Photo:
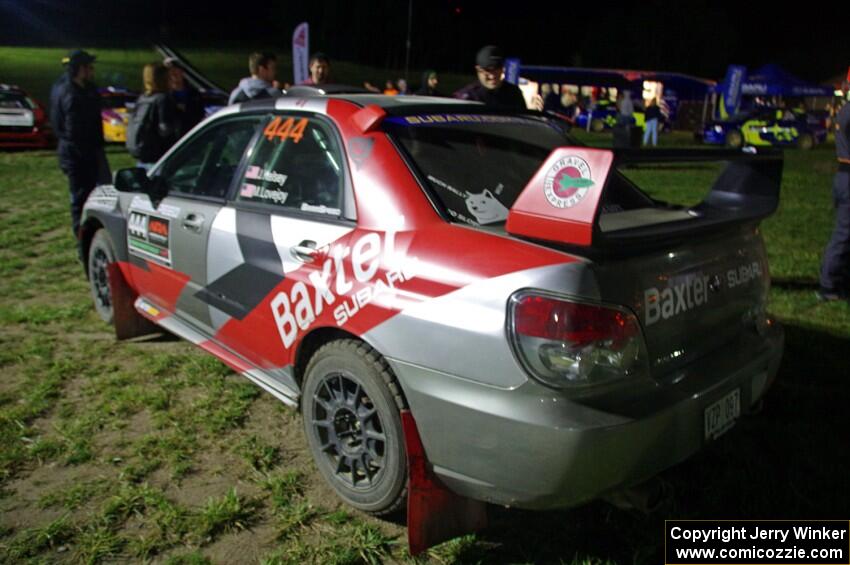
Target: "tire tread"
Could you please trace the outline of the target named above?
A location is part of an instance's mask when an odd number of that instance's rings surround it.
[[[386,360],[373,348],[361,340],[347,338],[330,341],[318,348],[311,357],[304,372],[305,375],[309,373],[316,361],[329,353],[337,350],[355,355],[363,360],[379,375],[389,391],[399,411],[407,409],[407,404],[397,380]],[[392,515],[400,511],[402,507],[406,505],[409,486],[406,482],[394,501],[386,508],[380,511],[364,511],[369,514],[377,517]]]

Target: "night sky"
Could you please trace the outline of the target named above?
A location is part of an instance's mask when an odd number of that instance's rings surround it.
[[[777,63],[802,78],[820,83],[846,73],[850,60],[850,11],[841,2],[799,3],[791,8],[779,3],[709,0],[610,2],[526,2],[504,3],[464,0],[413,0],[411,68],[433,67],[445,71],[471,72],[475,51],[484,44],[496,43],[526,63],[677,71],[720,80],[728,64],[745,64],[752,70],[765,63]],[[396,69],[404,68],[408,0],[371,0],[326,1],[242,0],[217,9],[209,0],[164,1],[160,0],[0,0],[0,44],[18,45],[126,47],[143,45],[160,38],[177,46],[212,46],[240,42],[282,53],[288,52],[292,30],[300,20],[311,24],[311,48],[325,50],[332,58]]]

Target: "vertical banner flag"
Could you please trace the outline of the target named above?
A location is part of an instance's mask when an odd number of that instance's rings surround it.
[[[510,83],[517,85],[519,82],[520,62],[520,58],[506,58],[505,61],[505,80]]]
[[[309,27],[307,22],[301,22],[295,29],[292,40],[294,83],[296,85],[304,83],[309,76],[308,68],[309,56]]]
[[[726,76],[722,85],[722,93],[723,99],[721,111],[722,117],[732,116],[737,113],[740,103],[742,86],[746,78],[746,67],[738,65],[730,65],[727,70]]]

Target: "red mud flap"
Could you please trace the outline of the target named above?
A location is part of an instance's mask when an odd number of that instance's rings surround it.
[[[487,525],[486,504],[453,493],[444,486],[429,467],[415,421],[410,411],[402,409],[401,414],[406,445],[409,480],[408,487],[407,520],[409,552],[413,557],[435,545],[453,538],[483,530]]]
[[[137,313],[134,304],[137,294],[127,283],[118,264],[113,262],[107,265],[107,272],[113,309],[113,323],[117,339],[122,340],[155,333],[163,331],[157,326]]]

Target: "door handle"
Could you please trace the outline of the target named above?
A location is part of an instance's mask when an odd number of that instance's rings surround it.
[[[318,251],[316,248],[316,242],[309,240],[305,240],[291,248],[291,254],[295,259],[304,263],[312,263],[316,258]]]
[[[182,224],[185,229],[199,233],[201,232],[204,224],[204,217],[200,215],[193,214],[189,214],[183,219]]]

